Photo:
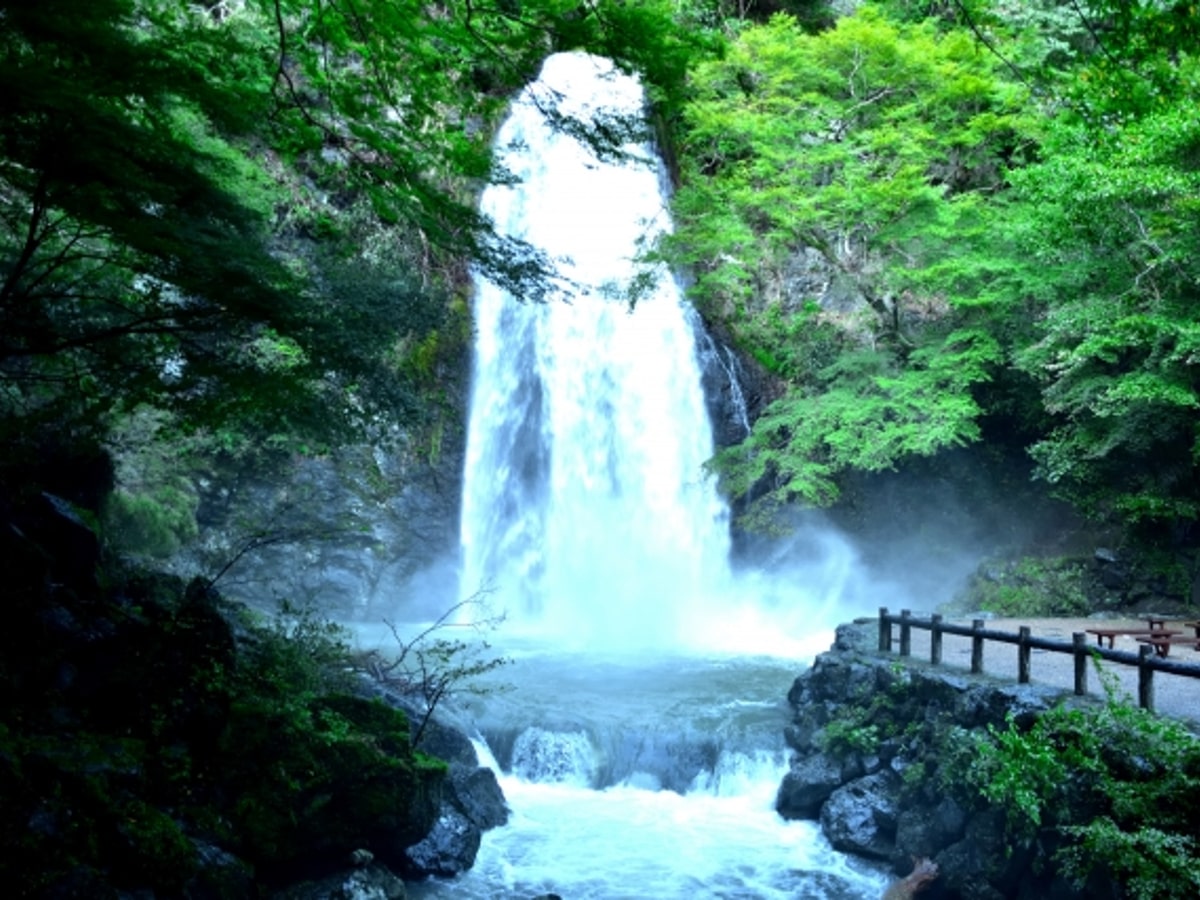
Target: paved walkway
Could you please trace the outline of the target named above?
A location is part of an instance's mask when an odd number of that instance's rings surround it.
[[[1032,636],[1071,642],[1073,634],[1091,628],[1146,628],[1146,620],[1034,619],[992,619],[985,622],[985,630],[1017,634],[1021,626],[1030,626]],[[1154,677],[1155,711],[1187,721],[1193,727],[1200,726],[1200,680],[1156,671]],[[1062,688],[1066,693],[1074,693],[1074,660],[1072,654],[1034,649],[1031,653],[1031,679],[1036,682]],[[984,673],[1016,682],[1018,671],[1016,645],[987,641],[984,645]],[[943,638],[943,667],[970,670],[972,638],[946,634]],[[1137,696],[1137,668],[1110,661],[1101,661],[1102,670],[1116,674],[1122,692],[1135,704]],[[930,658],[930,634],[929,630],[913,628],[911,641],[913,658],[927,662]],[[1200,651],[1185,646],[1173,646],[1169,658],[1178,662],[1195,664],[1200,673]],[[1104,698],[1104,689],[1098,672],[1093,665],[1088,671],[1088,694],[1099,698]],[[1113,649],[1137,654],[1141,645],[1132,636],[1117,636]],[[971,619],[944,619],[944,623],[970,627]],[[898,626],[893,626],[893,652],[899,655]],[[1168,621],[1166,626],[1183,629],[1179,622]],[[926,615],[914,613],[914,618],[928,619]],[[1089,644],[1095,644],[1094,636],[1088,635]]]

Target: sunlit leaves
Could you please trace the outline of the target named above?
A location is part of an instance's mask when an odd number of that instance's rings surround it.
[[[1200,504],[1197,488],[1200,314],[1200,73],[1192,40],[1200,23],[1192,6],[1097,1],[1065,7],[996,1],[961,4],[937,23],[916,24],[922,7],[901,3],[909,25],[864,9],[822,36],[804,36],[785,19],[742,32],[725,59],[698,69],[696,102],[687,111],[688,180],[677,201],[681,225],[673,250],[697,271],[697,299],[734,321],[736,337],[787,386],[741,450],[730,450],[719,459],[730,489],[777,503],[782,495],[827,503],[842,470],[873,468],[972,438],[971,425],[995,414],[1020,432],[1042,478],[1085,511],[1105,520],[1154,525],[1194,517]],[[823,314],[841,333],[830,342],[807,311],[789,266],[818,251],[836,278],[846,277],[870,312]],[[968,326],[993,341],[987,390],[978,379],[933,384],[927,355],[948,330]],[[831,351],[838,363],[813,363]]]
[[[759,493],[747,516],[747,525],[770,528],[772,511],[780,502],[799,501],[811,505],[827,505],[838,499],[837,474],[848,469],[875,471],[890,469],[907,456],[926,456],[978,440],[980,408],[971,395],[971,387],[988,379],[991,368],[1001,360],[997,343],[984,332],[962,331],[949,335],[943,342],[917,350],[903,367],[897,366],[886,354],[874,351],[843,352],[819,374],[822,386],[790,391],[770,406],[755,424],[752,434],[740,445],[721,452],[714,463],[726,489],[735,494]]]
[[[926,455],[976,439],[981,410],[971,392],[999,357],[994,341],[982,332],[952,334],[959,297],[967,304],[1004,263],[985,273],[960,252],[965,240],[993,244],[979,213],[979,197],[1005,187],[1007,154],[1025,126],[1024,90],[997,76],[997,60],[979,53],[970,36],[921,24],[899,25],[866,7],[822,34],[808,35],[786,16],[742,31],[723,58],[697,67],[694,99],[685,109],[683,184],[674,207],[679,226],[667,252],[695,272],[694,296],[703,307],[732,321],[740,344],[786,382],[785,394],[766,411],[743,447],[729,450],[716,460],[730,493],[758,495],[760,509],[790,498],[821,505],[837,498],[837,478],[848,470],[889,468],[908,455]],[[813,253],[830,289],[860,297],[858,312],[825,313],[804,305],[824,298],[794,296],[790,271]]]

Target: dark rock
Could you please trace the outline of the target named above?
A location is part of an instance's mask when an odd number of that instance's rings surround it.
[[[473,769],[479,766],[479,759],[473,743],[465,731],[447,724],[437,716],[429,717],[426,722],[424,713],[405,697],[393,697],[394,704],[404,710],[416,727],[416,723],[422,723],[420,738],[416,746],[421,751],[450,763],[462,765]]]
[[[386,868],[375,864],[354,869],[318,880],[295,885],[275,894],[273,900],[405,900],[407,893],[404,882]]]
[[[894,862],[907,864],[914,857],[932,857],[940,850],[963,838],[967,821],[967,814],[955,800],[946,796],[935,804],[910,804],[899,814],[895,840],[896,854]]]
[[[848,780],[843,764],[824,755],[820,754],[794,760],[790,770],[784,777],[777,793],[776,810],[786,819],[802,819],[813,820],[818,818],[822,807],[832,794]]]
[[[875,859],[888,859],[894,854],[899,814],[899,794],[900,780],[891,772],[883,771],[851,782],[835,790],[822,808],[820,819],[823,830],[835,849]]]
[[[447,783],[447,800],[479,829],[486,830],[506,824],[509,818],[509,808],[495,774],[490,768],[451,765]]]
[[[762,390],[753,370],[743,365],[737,354],[728,346],[709,334],[701,323],[696,323],[696,343],[700,365],[703,391],[713,431],[714,442],[719,447],[726,447],[739,443],[749,434],[751,422],[762,405]]]
[[[444,805],[434,827],[424,839],[405,851],[406,862],[403,873],[409,878],[420,878],[432,876],[452,877],[468,870],[473,864],[481,842],[481,831],[461,813]]]
[[[795,716],[786,733],[789,745],[798,751],[777,795],[777,810],[787,818],[819,818],[824,835],[837,850],[871,859],[889,861],[899,875],[910,870],[912,858],[932,858],[943,873],[924,895],[933,900],[1032,900],[1044,897],[1069,900],[1092,895],[1090,886],[1082,893],[1051,873],[1054,848],[1042,835],[1037,844],[1015,846],[1006,834],[1004,815],[994,808],[968,805],[969,800],[935,780],[944,769],[936,751],[948,729],[1003,727],[1009,716],[1025,727],[1062,699],[1060,691],[1045,686],[1008,684],[930,668],[917,663],[898,667],[894,658],[874,651],[875,622],[869,621],[841,627],[835,649],[819,656],[809,670],[796,679],[788,695]],[[849,734],[869,726],[878,730],[879,744],[869,750],[851,750],[838,741],[826,747],[821,732],[833,721],[849,727]]]
[[[992,726],[1002,727],[1010,714],[1022,725],[1027,726],[1037,717],[1052,707],[1061,692],[1038,685],[1004,685],[976,684],[961,694],[954,709],[955,720],[964,727],[973,728]]]
[[[836,630],[833,649],[842,652],[857,652],[871,650],[875,645],[871,640],[873,636],[870,629],[862,627],[866,622],[839,625]],[[871,624],[876,620],[869,620]]]
[[[436,716],[424,720],[424,715],[410,699],[373,683],[363,683],[364,693],[406,713],[411,721],[423,722],[418,749],[422,752],[448,762],[448,772],[439,815],[459,814],[478,832],[505,824],[509,816],[508,806],[495,774],[491,769],[481,767],[474,745],[465,732],[446,723]]]
[[[807,716],[785,727],[784,733],[785,739],[789,747],[802,754],[809,752],[816,747],[815,741],[824,723],[818,723],[815,717]]]
[[[978,897],[997,898],[1005,897],[1005,869],[1014,868],[1015,861],[1005,840],[1003,814],[995,810],[989,810],[972,817],[969,821],[963,838],[938,853],[935,859],[939,866],[942,887],[957,891],[960,896],[970,898]]]
[[[813,666],[809,690],[813,699],[819,702],[834,701],[841,703],[869,696],[874,693],[878,685],[878,667],[857,660],[852,657],[841,657],[830,653],[818,657]]]
[[[197,840],[192,840],[196,856],[197,872],[187,887],[188,900],[226,900],[230,898],[253,896],[254,891],[254,872],[249,864],[218,846]]]

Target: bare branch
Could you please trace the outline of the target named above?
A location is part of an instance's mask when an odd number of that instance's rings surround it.
[[[451,606],[413,637],[405,639],[395,622],[384,620],[398,646],[395,654],[388,659],[380,650],[371,650],[359,656],[356,662],[360,669],[380,685],[420,702],[420,716],[412,735],[413,745],[417,747],[437,707],[448,698],[459,693],[483,694],[497,691],[497,687],[481,688],[473,684],[474,680],[508,664],[509,658],[490,656],[491,646],[485,641],[474,644],[461,640],[448,640],[437,636],[447,629],[467,627],[477,631],[496,627],[505,620],[503,615],[490,615],[480,620],[465,623],[453,621],[458,612],[467,607],[482,605],[486,590],[482,590]]]

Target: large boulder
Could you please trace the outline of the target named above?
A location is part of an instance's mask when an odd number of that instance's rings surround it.
[[[795,714],[785,736],[795,753],[777,794],[777,810],[787,818],[817,818],[827,839],[838,850],[869,859],[888,862],[898,875],[910,870],[912,858],[930,858],[939,866],[940,876],[929,892],[930,899],[971,900],[1108,897],[1092,884],[1081,890],[1054,875],[1047,863],[1056,848],[1046,846],[1044,837],[1034,844],[1012,843],[1003,812],[958,793],[943,780],[952,761],[937,756],[945,735],[1014,723],[1026,727],[1061,699],[1061,692],[1044,686],[1007,684],[914,663],[898,667],[894,656],[875,653],[875,622],[862,622],[839,628],[834,649],[816,658],[812,667],[795,680],[788,697]]]
[[[884,770],[846,784],[834,791],[821,809],[820,819],[823,831],[835,849],[860,856],[883,860],[890,859],[894,852],[900,811],[899,800],[900,780],[892,771]]]
[[[324,878],[295,885],[275,894],[273,900],[406,900],[408,894],[404,882],[386,868],[372,863],[362,867],[335,874]]]
[[[931,858],[940,850],[949,846],[963,837],[969,816],[961,805],[952,798],[944,796],[931,802],[906,804],[900,812],[897,821],[895,844],[897,848],[902,848],[901,856],[893,861],[899,864],[907,864],[912,857]]]
[[[451,806],[443,805],[432,829],[420,842],[406,849],[402,871],[409,878],[440,877],[452,877],[468,870],[473,864],[481,843],[481,831],[467,817]]]
[[[385,703],[405,712],[412,721],[420,723],[417,750],[445,762],[447,773],[433,826],[418,843],[406,849],[399,868],[408,878],[449,877],[468,871],[473,865],[485,830],[503,825],[509,820],[509,808],[495,774],[490,768],[480,766],[475,746],[463,730],[451,724],[440,715],[427,716],[413,698],[376,684],[364,685],[364,691]]]
[[[815,820],[820,817],[822,807],[834,792],[846,783],[862,774],[862,770],[852,763],[848,764],[822,754],[796,758],[782,781],[776,797],[776,811],[786,819],[798,819]]]

